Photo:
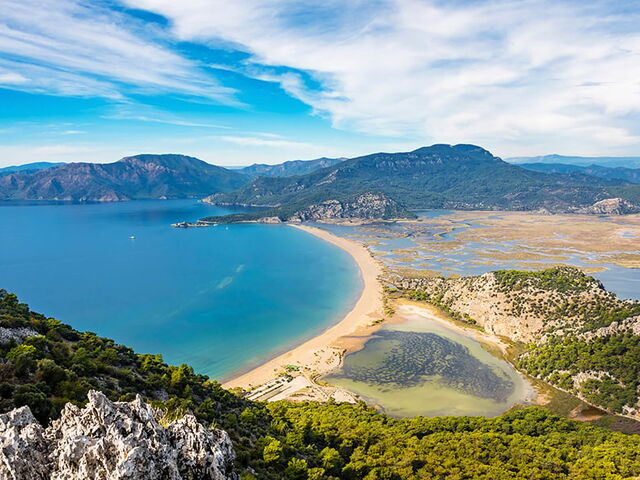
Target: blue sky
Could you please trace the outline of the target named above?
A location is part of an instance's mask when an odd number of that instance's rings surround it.
[[[322,2],[295,0],[90,0],[3,0],[0,15],[0,166],[38,161],[109,161],[140,152],[189,154],[223,166],[326,156],[352,156],[378,151],[400,151],[434,143],[476,143],[503,157],[555,153],[585,155],[640,155],[640,1],[460,0],[326,0]]]

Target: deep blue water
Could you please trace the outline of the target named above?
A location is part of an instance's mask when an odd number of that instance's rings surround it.
[[[74,205],[21,205],[0,202],[0,287],[15,293],[35,310],[57,318],[80,330],[90,330],[146,353],[161,353],[170,364],[189,363],[197,371],[219,379],[239,371],[245,370],[328,327],[353,306],[360,292],[362,283],[357,266],[347,253],[306,233],[287,226],[250,224],[188,229],[171,228],[170,223],[228,212],[190,200],[176,200]]]

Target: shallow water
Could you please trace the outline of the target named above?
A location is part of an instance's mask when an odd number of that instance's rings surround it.
[[[351,309],[361,290],[361,280],[357,266],[346,252],[303,231],[280,225],[233,225],[208,228],[178,229],[170,227],[170,223],[224,213],[228,211],[189,200],[143,201],[103,204],[32,204],[0,203],[0,287],[15,293],[35,310],[56,317],[80,330],[90,330],[132,347],[139,352],[161,353],[170,364],[189,363],[198,372],[219,378],[257,365],[266,359],[324,330]]]
[[[469,229],[485,228],[480,220],[473,222],[461,222],[450,231],[446,231],[440,226],[425,224],[381,224],[358,226],[328,225],[317,225],[338,235],[362,241],[371,244],[370,249],[386,264],[391,268],[398,267],[436,271],[444,275],[477,275],[501,269],[514,269],[525,270],[540,269],[560,263],[585,268],[602,267],[606,270],[590,274],[602,282],[607,289],[624,298],[640,300],[640,269],[628,268],[598,260],[590,254],[570,249],[562,252],[563,260],[554,259],[537,250],[517,241],[505,241],[498,243],[458,242],[458,234]],[[491,250],[500,253],[515,253],[514,257],[523,252],[541,255],[534,261],[511,260],[504,258],[494,258],[486,253]],[[431,211],[416,212],[422,220],[447,216],[451,211],[435,210]],[[398,249],[405,250],[403,254],[393,253]],[[448,248],[434,248],[450,245]]]
[[[360,351],[347,355],[342,368],[337,372],[325,378],[328,383],[353,391],[392,416],[415,416],[474,415],[495,416],[505,411],[515,404],[524,402],[533,395],[531,388],[511,365],[487,352],[479,342],[421,314],[417,309],[401,307],[400,311],[407,321],[401,324],[387,325],[371,337]]]

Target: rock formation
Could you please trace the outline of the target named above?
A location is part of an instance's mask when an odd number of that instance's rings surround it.
[[[324,201],[320,203],[311,205],[293,214],[288,220],[291,221],[307,221],[343,218],[374,219],[387,219],[402,216],[406,216],[403,209],[393,200],[383,193],[378,193],[368,192],[357,196],[351,200],[341,201],[333,199]]]
[[[473,321],[489,332],[503,336],[515,341],[526,342],[541,341],[549,331],[568,334],[577,332],[581,329],[585,309],[576,307],[595,308],[599,305],[609,305],[620,309],[634,302],[618,299],[605,289],[599,281],[569,266],[555,269],[560,287],[570,286],[565,289],[559,289],[549,282],[534,276],[527,279],[526,275],[515,284],[500,272],[492,272],[477,276],[457,278],[390,278],[390,283],[400,290],[420,292],[425,299],[444,308],[457,317]],[[568,305],[576,306],[575,310],[568,309]]]
[[[599,215],[619,215],[639,213],[640,211],[640,207],[637,206],[621,198],[610,198],[595,202],[592,206],[579,210],[578,213],[594,214]]]
[[[0,344],[6,344],[10,342],[10,341],[14,341],[19,344],[26,338],[31,336],[38,335],[38,332],[32,329],[24,327],[10,328],[4,327],[0,327]]]
[[[0,480],[43,480],[47,479],[58,480],[185,480],[208,479],[215,480],[236,479],[232,466],[235,454],[227,433],[221,430],[204,428],[191,414],[171,423],[165,428],[159,422],[159,412],[138,398],[131,402],[111,402],[101,392],[89,391],[89,403],[83,409],[67,403],[59,419],[46,428],[40,425],[27,407],[22,407],[0,416]]]

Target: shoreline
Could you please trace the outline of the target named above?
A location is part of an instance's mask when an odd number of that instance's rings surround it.
[[[365,246],[355,241],[339,237],[319,228],[303,225],[289,225],[332,244],[349,253],[358,266],[363,282],[362,292],[353,308],[341,320],[318,335],[246,372],[223,382],[223,388],[236,388],[253,389],[273,380],[291,364],[302,370],[306,368],[308,375],[319,376],[332,370],[341,362],[340,347],[336,345],[340,338],[351,335],[371,325],[373,321],[383,318],[383,293],[379,278],[382,273],[382,267],[372,256]]]

